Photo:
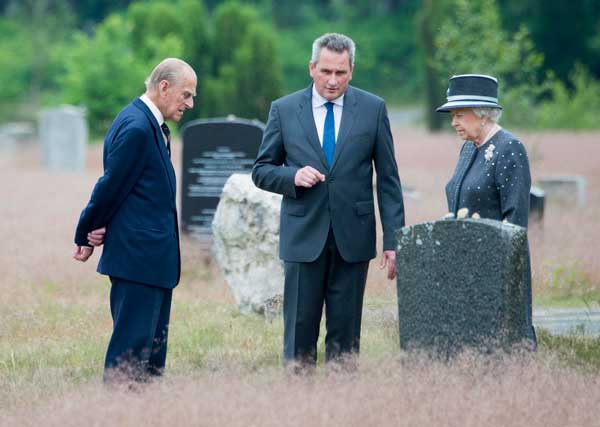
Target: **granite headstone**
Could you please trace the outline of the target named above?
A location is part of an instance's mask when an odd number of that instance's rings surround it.
[[[584,208],[586,205],[586,192],[587,182],[585,176],[575,175],[562,175],[558,176],[553,176],[541,177],[536,181],[536,185],[545,191],[549,203],[556,203],[565,205],[569,208],[577,207],[578,208]]]
[[[187,123],[182,130],[183,146],[181,186],[181,227],[183,232],[196,238],[208,246],[212,237],[211,225],[225,182],[234,173],[250,173],[262,139],[264,126],[261,122],[242,119],[202,119]]]
[[[34,139],[34,129],[32,123],[26,122],[9,122],[0,125],[0,158],[3,158],[11,160],[15,155],[19,147],[30,142]]]
[[[400,345],[402,349],[420,349],[440,358],[448,358],[467,346],[486,352],[500,348],[508,350],[515,344],[527,339],[529,330],[525,314],[527,292],[523,277],[529,265],[526,230],[519,226],[486,219],[477,220],[469,219],[460,220],[448,219],[405,227],[397,231],[397,280]]]
[[[42,163],[44,167],[51,170],[72,171],[81,171],[85,169],[85,154],[89,136],[85,109],[74,106],[66,105],[55,108],[43,110],[40,114],[39,121],[39,134],[42,151]]]

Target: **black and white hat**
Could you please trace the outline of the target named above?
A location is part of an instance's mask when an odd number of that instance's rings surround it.
[[[498,83],[497,79],[491,76],[478,74],[465,74],[452,76],[449,80],[449,86],[447,92],[447,102],[435,110],[438,112],[448,112],[453,109],[461,108],[480,107],[494,108],[503,109],[498,103]]]

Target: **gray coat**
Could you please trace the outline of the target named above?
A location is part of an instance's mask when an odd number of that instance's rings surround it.
[[[328,167],[318,136],[312,112],[312,85],[305,89],[286,96],[273,102],[261,145],[252,173],[253,181],[259,188],[283,195],[280,225],[280,256],[284,261],[299,262],[312,262],[318,257],[324,246],[331,227],[341,256],[346,262],[364,262],[376,256],[375,215],[373,187],[374,167],[377,173],[376,184],[379,210],[383,231],[383,250],[395,250],[395,231],[404,225],[404,207],[389,122],[384,101],[374,95],[351,86],[345,92],[343,111],[332,167]],[[327,180],[309,188],[295,187],[294,180],[296,172],[308,164],[325,175]]]

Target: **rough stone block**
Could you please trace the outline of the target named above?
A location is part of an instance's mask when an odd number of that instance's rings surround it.
[[[281,311],[284,279],[283,265],[278,256],[279,234],[279,224],[281,196],[258,189],[253,183],[249,174],[232,174],[226,183],[212,223],[214,256],[220,269],[224,275],[241,313],[257,312],[267,314],[273,314]]]
[[[397,279],[400,343],[401,349],[417,349],[427,351],[443,358],[448,358],[466,346],[476,348],[485,352],[499,348],[510,349],[512,345],[526,339],[529,331],[526,318],[526,287],[524,283],[524,274],[528,274],[528,248],[526,230],[521,227],[492,220],[460,220],[448,219],[405,227],[397,231]]]

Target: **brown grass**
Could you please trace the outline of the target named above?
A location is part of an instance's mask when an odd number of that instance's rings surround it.
[[[597,425],[600,396],[600,382],[598,376],[592,377],[556,366],[552,361],[519,356],[490,363],[471,355],[465,355],[450,366],[429,361],[421,357],[390,358],[365,362],[358,373],[346,374],[322,371],[311,377],[290,377],[278,370],[269,370],[256,373],[238,372],[233,368],[215,372],[194,372],[187,375],[172,376],[161,382],[140,387],[135,391],[107,388],[97,383],[82,385],[76,390],[67,391],[41,405],[36,401],[24,402],[20,410],[5,416],[4,425],[47,426],[115,425],[130,426],[142,425],[279,426],[321,425],[342,426],[509,426],[526,425],[532,427]]]
[[[383,338],[372,335],[380,326],[374,319],[362,338],[366,341],[386,338],[385,354],[364,352],[358,375],[334,375],[323,369],[309,379],[287,378],[276,365],[279,356],[265,344],[244,342],[243,328],[230,337],[232,348],[238,339],[243,352],[260,352],[267,368],[258,362],[237,366],[238,355],[232,350],[195,364],[176,352],[202,350],[174,345],[169,356],[169,374],[164,381],[134,393],[108,391],[99,383],[101,359],[110,331],[107,280],[94,272],[99,253],[85,265],[71,260],[73,232],[79,213],[101,171],[101,146],[90,147],[86,173],[51,173],[39,168],[37,147],[28,145],[12,159],[0,159],[0,296],[0,348],[4,353],[0,359],[0,373],[12,373],[0,379],[0,425],[298,425],[303,424],[328,425],[596,425],[600,400],[599,376],[564,368],[543,352],[537,358],[508,360],[492,367],[468,355],[459,363],[449,366],[415,360],[397,360],[394,324],[382,317]],[[543,226],[529,231],[534,271],[534,302],[549,293],[548,280],[557,266],[575,263],[592,285],[600,283],[599,241],[600,187],[600,133],[521,134],[532,158],[532,176],[555,174],[583,174],[588,180],[588,208],[580,210],[549,204]],[[453,171],[460,143],[449,133],[430,135],[418,129],[396,129],[397,156],[402,183],[417,189],[420,199],[406,199],[407,224],[440,218],[446,211],[444,186]],[[186,323],[187,311],[209,306],[232,307],[219,315],[236,316],[231,295],[211,258],[186,239],[182,240],[183,280],[175,295],[173,318],[190,333],[205,326]],[[365,308],[372,313],[395,304],[395,283],[386,280],[375,259],[369,275]],[[174,146],[174,162],[179,173],[180,147]],[[11,352],[31,359],[25,362],[12,358]],[[38,366],[19,371],[19,362]],[[174,331],[173,340],[188,332]],[[86,351],[75,351],[84,344]]]

